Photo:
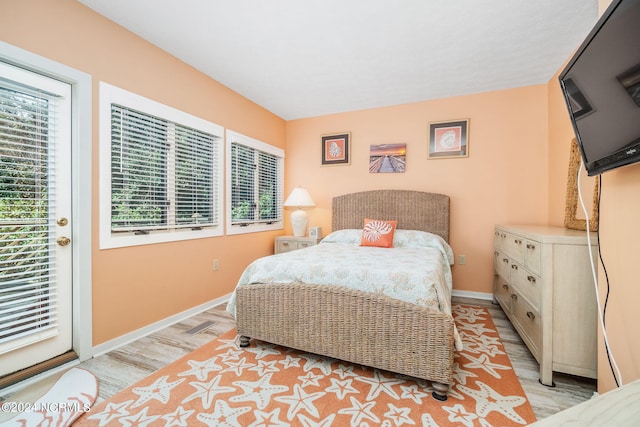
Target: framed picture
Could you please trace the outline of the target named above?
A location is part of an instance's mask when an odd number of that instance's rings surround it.
[[[453,158],[468,157],[469,149],[469,119],[462,119],[453,121],[431,122],[429,128],[429,139],[428,156],[430,159]]]
[[[350,164],[350,133],[339,133],[341,134],[322,135],[322,165],[346,164]]]
[[[371,145],[370,150],[369,173],[401,173],[405,172],[406,166],[406,144],[381,144],[379,145]]]

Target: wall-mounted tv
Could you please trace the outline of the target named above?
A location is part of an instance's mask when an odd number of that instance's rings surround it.
[[[581,45],[559,76],[560,84],[566,101],[585,167],[589,176],[597,175],[612,169],[640,161],[640,0],[613,0],[610,5]]]

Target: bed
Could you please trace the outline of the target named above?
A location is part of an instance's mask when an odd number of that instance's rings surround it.
[[[432,385],[434,398],[445,401],[452,381],[454,352],[460,343],[451,314],[451,268],[453,254],[447,244],[449,237],[449,196],[440,194],[403,190],[375,190],[348,194],[334,197],[332,207],[332,232],[317,246],[258,259],[245,270],[227,307],[235,317],[241,346],[248,346],[251,338],[430,381]],[[355,260],[342,257],[342,261],[334,259],[329,264],[341,264],[342,268],[328,272],[317,264],[309,265],[306,272],[296,276],[288,264],[311,258],[316,259],[338,252],[337,248],[352,243],[362,235],[364,217],[385,220],[398,220],[394,245],[402,241],[421,255],[423,248],[415,249],[416,241],[427,240],[429,246],[444,246],[444,262],[432,261],[439,266],[431,269],[407,267],[406,260],[404,270],[387,276],[402,276],[403,286],[392,286],[406,293],[400,296],[384,291],[382,284],[373,289],[345,284],[355,265]],[[422,270],[436,281],[442,281],[426,291],[413,289],[412,283],[428,279],[411,277],[413,270]],[[366,250],[391,259],[391,254],[402,247],[392,249],[361,247],[357,243],[347,251]],[[382,274],[375,275],[372,268],[365,266],[361,276],[366,276],[369,282],[381,280]],[[273,270],[280,270],[289,276],[282,280]],[[312,276],[313,270],[320,270],[320,275]],[[414,256],[405,252],[400,257]],[[370,259],[368,255],[357,259]],[[433,264],[429,262],[411,265]],[[260,270],[262,275],[253,276]]]

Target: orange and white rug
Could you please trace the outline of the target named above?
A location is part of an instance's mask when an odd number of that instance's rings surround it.
[[[514,372],[488,311],[477,307],[454,305],[454,316],[464,343],[464,350],[455,355],[455,379],[446,402],[439,402],[432,397],[429,382],[314,355],[258,341],[248,348],[239,349],[234,330],[227,333],[98,405],[79,419],[74,426],[186,426],[197,425],[220,426],[359,426],[511,426],[526,425],[536,420],[532,409]]]

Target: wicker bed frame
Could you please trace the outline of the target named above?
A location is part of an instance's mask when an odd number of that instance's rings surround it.
[[[452,317],[443,313],[380,295],[375,295],[338,286],[262,284],[247,285],[236,288],[236,319],[242,347],[249,345],[249,337],[313,353],[427,380],[432,381],[434,398],[443,401],[447,399],[448,388],[451,383],[454,349],[454,323]],[[403,190],[377,190],[344,195],[333,198],[333,230],[355,228],[362,228],[364,218],[398,219],[398,228],[428,231],[441,236],[448,241],[449,233],[449,197],[445,195]]]

